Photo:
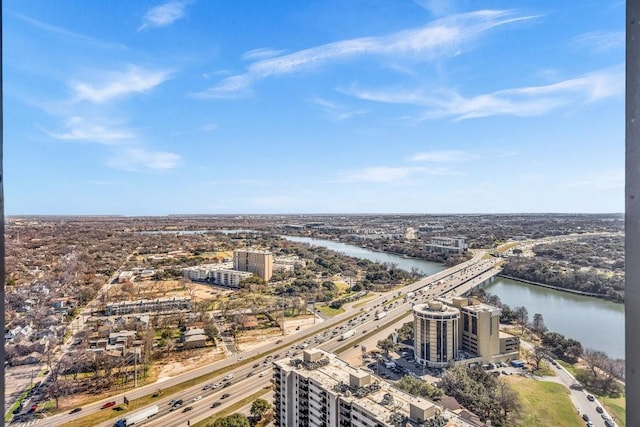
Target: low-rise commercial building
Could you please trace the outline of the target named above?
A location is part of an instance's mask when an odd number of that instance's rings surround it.
[[[126,301],[110,303],[106,304],[104,311],[105,316],[119,316],[136,313],[155,312],[168,312],[191,311],[191,298],[177,298],[172,298],[143,299],[134,301]]]

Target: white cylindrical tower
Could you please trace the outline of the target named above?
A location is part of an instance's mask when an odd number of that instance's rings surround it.
[[[460,316],[460,312],[457,308],[448,306],[440,302],[432,301],[426,304],[418,304],[413,307],[414,321],[414,345],[416,361],[430,367],[445,367],[449,365],[449,361],[457,358],[459,345],[458,340],[458,323]]]

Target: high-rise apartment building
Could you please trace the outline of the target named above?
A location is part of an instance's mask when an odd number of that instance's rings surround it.
[[[414,347],[416,360],[431,367],[445,367],[449,365],[449,361],[454,359],[458,356],[459,342],[459,327],[460,311],[456,308],[446,305],[441,302],[432,301],[427,304],[418,304],[413,307],[414,321]]]
[[[519,338],[499,331],[500,309],[486,304],[479,303],[472,298],[460,297],[442,298],[438,301],[432,301],[427,304],[418,304],[413,307],[414,323],[414,347],[416,360],[430,367],[444,367],[463,363],[467,363],[504,361],[510,358],[517,358],[519,351]]]
[[[238,249],[234,251],[233,261],[235,270],[250,272],[257,275],[266,281],[271,279],[273,272],[273,265],[274,261],[273,254],[269,251],[265,251],[250,249]]]
[[[275,423],[277,427],[381,427],[390,426],[413,427],[425,425],[428,420],[433,421],[433,425],[462,426],[468,427],[473,425],[435,403],[406,393],[395,388],[390,384],[365,371],[352,367],[332,354],[318,349],[303,350],[302,359],[288,357],[275,362],[273,371]]]

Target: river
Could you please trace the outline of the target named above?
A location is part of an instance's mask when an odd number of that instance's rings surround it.
[[[330,240],[292,236],[282,236],[284,239],[296,242],[309,244],[313,246],[318,246],[327,248],[336,252],[342,253],[348,256],[359,258],[381,263],[392,263],[397,265],[400,269],[411,272],[412,268],[417,268],[420,273],[425,276],[434,274],[447,268],[442,264],[418,259],[406,258],[401,256],[372,250],[352,245]]]
[[[600,299],[555,290],[501,277],[497,277],[494,281],[484,287],[485,291],[500,297],[501,301],[511,307],[520,306],[527,307],[530,322],[536,312],[542,314],[545,324],[550,331],[554,331],[581,342],[584,348],[591,348],[603,351],[613,358],[625,358],[624,333],[624,304],[616,303]]]
[[[548,329],[582,342],[583,348],[591,348],[606,352],[611,358],[624,358],[624,305],[603,300],[554,290],[509,279],[497,277],[494,281],[484,287],[486,291],[499,296],[502,302],[512,307],[523,306],[527,308],[530,322],[536,312],[541,314]],[[384,262],[397,264],[399,268],[408,271],[415,267],[425,275],[430,275],[446,269],[442,264],[375,251],[352,245],[329,240],[305,237],[281,236],[288,240],[327,248],[353,257],[366,259],[376,262]]]

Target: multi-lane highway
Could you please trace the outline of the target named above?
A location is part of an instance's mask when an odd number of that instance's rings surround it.
[[[485,253],[477,252],[473,259],[445,270],[406,286],[400,291],[394,291],[378,297],[357,308],[350,304],[344,313],[312,327],[281,339],[277,344],[271,343],[244,353],[244,361],[229,359],[203,366],[159,383],[147,385],[86,406],[77,414],[60,414],[46,420],[57,425],[101,411],[102,404],[110,400],[121,404],[125,395],[129,401],[158,392],[159,388],[166,388],[222,370],[224,373],[198,385],[170,396],[164,395],[153,403],[160,407],[160,413],[153,417],[153,425],[184,425],[186,419],[197,421],[246,396],[242,390],[249,389],[253,393],[261,387],[270,385],[270,374],[260,377],[260,373],[267,369],[263,364],[264,358],[271,356],[284,357],[287,352],[299,351],[292,347],[305,344],[331,351],[358,341],[373,331],[384,329],[406,319],[413,303],[422,302],[434,297],[457,292],[461,285],[472,280],[475,282],[488,275],[496,274],[495,266],[497,259],[482,259]],[[205,384],[220,382],[230,372],[235,376],[228,388],[201,390]],[[184,401],[182,407],[170,412],[168,402],[173,399],[180,399]],[[339,340],[341,333],[354,328],[358,331],[353,337],[343,341]],[[384,307],[388,309],[388,315],[380,320],[375,319],[375,311]],[[119,418],[114,418],[101,426],[111,426]],[[220,401],[221,405],[214,408],[211,407],[214,401]],[[413,298],[405,298],[408,292],[414,292]],[[202,396],[202,400],[192,401],[196,396]],[[230,395],[221,401],[220,398],[225,393]],[[193,408],[187,412],[181,412],[188,406]]]

